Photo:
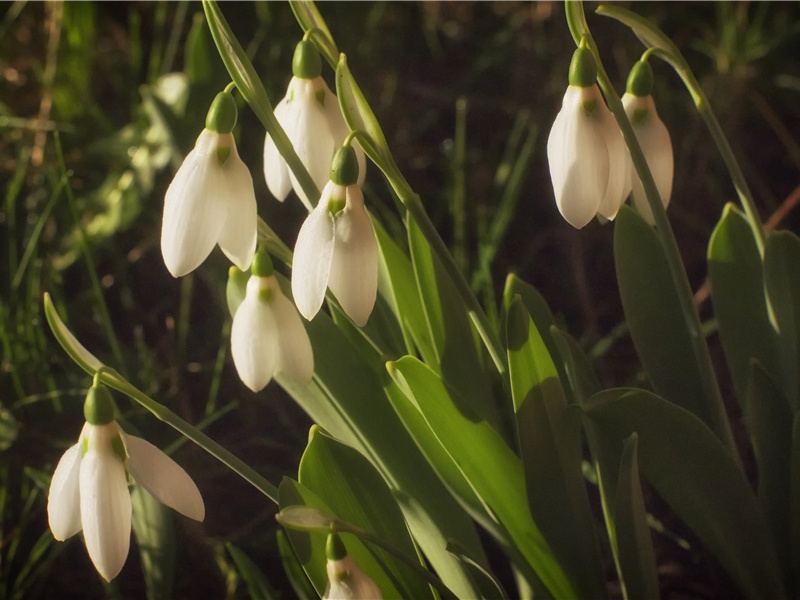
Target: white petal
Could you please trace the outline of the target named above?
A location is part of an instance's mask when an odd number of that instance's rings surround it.
[[[295,247],[292,268],[292,293],[298,309],[303,316],[310,321],[319,310],[323,302],[328,283],[334,246],[334,222],[327,205],[334,186],[330,182],[324,190],[318,206],[310,213],[300,229]]]
[[[231,344],[234,363],[241,380],[252,390],[256,392],[264,388],[273,377],[278,359],[278,350],[275,319],[270,304],[259,297],[261,279],[267,278],[251,277],[248,282],[246,295],[236,312],[233,319],[231,335]]]
[[[224,227],[219,235],[219,245],[228,258],[242,271],[249,269],[255,252],[257,233],[257,209],[253,181],[248,168],[241,160],[234,144],[231,148],[231,154],[223,168],[227,192],[225,197],[219,199],[226,204],[227,216]]]
[[[605,104],[600,104],[597,111],[597,118],[602,126],[604,140],[607,146],[609,161],[609,176],[605,193],[598,209],[598,213],[609,220],[613,220],[622,204],[627,198],[631,191],[630,175],[632,168],[632,164],[629,151],[615,118]]]
[[[365,325],[373,309],[377,293],[378,269],[378,251],[376,238],[370,217],[364,206],[362,193],[358,185],[347,187],[347,205],[335,219],[335,234],[334,249],[328,285],[347,315],[360,327]]]
[[[596,86],[585,88],[570,86],[564,96],[562,109],[557,116],[548,139],[548,161],[557,205],[562,215],[573,227],[582,228],[594,218],[608,184],[608,153],[601,129],[591,115],[587,115],[583,107],[584,102],[590,100],[603,103],[602,96]]]
[[[637,97],[630,94],[624,94],[623,101],[627,114],[632,123],[633,127],[654,179],[663,205],[667,207],[671,198],[674,170],[674,160],[673,149],[668,130],[657,114],[652,97]],[[641,181],[635,171],[632,171],[631,178],[633,189],[633,198],[634,204],[645,220],[652,224],[654,220],[651,208],[646,198]],[[639,110],[647,110],[646,116],[641,119],[634,119],[634,114]]]
[[[307,383],[311,380],[314,370],[314,361],[312,347],[307,333],[295,306],[283,294],[275,277],[270,277],[274,281],[272,287],[274,291],[271,302],[272,308],[276,323],[279,350],[276,370],[284,373],[298,382]]]
[[[352,557],[348,555],[342,559],[336,560],[327,560],[326,567],[328,578],[328,586],[321,600],[382,600],[383,596],[380,590],[373,580],[360,570]]]
[[[216,156],[216,150],[220,135],[204,129],[198,139],[195,147],[186,158],[176,174],[165,195],[161,240],[162,253],[166,265],[171,274],[176,277],[185,275],[197,268],[207,257],[216,244],[225,221],[226,209],[221,199],[225,194],[225,179]]]
[[[188,474],[175,462],[155,446],[143,439],[129,435],[123,435],[128,458],[128,467],[132,478],[142,486],[161,503],[194,520],[203,521],[205,512],[203,500],[197,487]]]
[[[90,558],[103,578],[109,581],[119,573],[128,555],[131,530],[131,502],[124,465],[111,446],[111,440],[119,434],[116,423],[108,425],[87,427],[88,449],[80,463],[80,495],[81,517],[86,545]]]
[[[55,539],[62,541],[81,531],[79,480],[79,468],[81,460],[81,453],[80,442],[69,448],[60,459],[52,478],[48,496],[48,503],[47,507],[49,524]]]
[[[278,151],[272,138],[268,134],[265,140],[264,153],[264,161],[263,165],[266,183],[273,196],[280,201],[284,201],[292,189],[292,185],[288,168],[283,158]],[[275,107],[274,115],[283,128],[285,120],[285,114],[289,109],[289,105],[286,97]]]

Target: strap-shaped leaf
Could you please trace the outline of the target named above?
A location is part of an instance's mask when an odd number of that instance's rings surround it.
[[[654,551],[639,479],[638,456],[638,435],[634,432],[624,443],[618,477],[617,495],[614,504],[614,536],[621,573],[627,598],[659,598],[658,578],[656,573]]]
[[[638,452],[640,470],[661,496],[717,557],[746,596],[751,598],[784,597],[785,593],[776,552],[765,520],[747,480],[719,440],[702,421],[687,411],[651,393],[636,389],[602,391],[583,407],[593,453],[598,460],[607,499],[616,497],[618,484],[609,474],[617,472],[624,440],[637,431],[639,438]]]
[[[780,366],[774,329],[770,323],[764,289],[762,259],[750,226],[742,213],[732,205],[728,203],[710,239],[708,253],[708,266],[712,300],[720,338],[739,401],[743,401],[747,391],[750,359],[756,359],[776,381],[780,381]]]
[[[579,413],[569,410],[555,366],[545,345],[520,296],[516,296],[507,308],[507,334],[509,373],[529,506],[534,520],[573,582],[580,597],[597,598],[606,596],[605,579],[593,520],[582,471],[582,443]]]

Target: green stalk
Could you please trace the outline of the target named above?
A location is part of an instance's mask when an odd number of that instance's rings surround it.
[[[93,355],[78,341],[61,320],[48,293],[44,294],[44,309],[46,318],[55,337],[73,361],[100,382],[128,396],[148,410],[161,420],[195,443],[250,483],[277,505],[278,491],[276,487],[241,460],[205,434],[156,401],[133,386],[115,370],[108,367]]]
[[[702,378],[705,395],[712,421],[713,429],[728,449],[735,462],[741,464],[726,414],[718,383],[701,325],[694,303],[691,287],[683,265],[676,239],[646,160],[620,99],[603,67],[598,50],[589,30],[580,0],[567,0],[566,11],[569,28],[577,45],[584,38],[595,59],[598,71],[597,80],[609,107],[619,125],[636,171],[642,182],[647,199],[654,216],[657,232],[660,237],[686,326],[691,340],[696,362]]]
[[[765,239],[765,234],[751,191],[730,145],[703,90],[692,73],[688,64],[674,43],[648,20],[624,8],[613,6],[602,5],[596,9],[597,14],[613,18],[629,26],[652,51],[655,55],[669,63],[680,77],[691,96],[700,115],[705,122],[708,129],[728,170],[744,211],[754,234],[759,251],[763,258]]]

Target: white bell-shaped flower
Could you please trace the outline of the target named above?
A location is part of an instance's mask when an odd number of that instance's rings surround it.
[[[300,229],[295,247],[292,268],[292,292],[299,311],[307,319],[312,319],[320,309],[328,286],[346,314],[360,327],[366,324],[376,301],[378,277],[378,250],[376,236],[359,184],[345,185],[353,178],[344,178],[342,183],[328,182],[316,207],[308,216]],[[343,149],[352,157],[352,150],[346,145]]]
[[[248,169],[239,156],[231,131],[236,121],[235,103],[229,93],[224,92],[218,95],[209,112],[206,127],[198,137],[195,147],[186,157],[166,192],[162,225],[161,244],[164,261],[171,274],[177,278],[190,273],[204,261],[217,243],[231,261],[244,271],[249,267],[255,251],[257,231],[257,209],[253,181]]]
[[[349,133],[335,95],[321,76],[321,58],[311,42],[304,40],[299,43],[295,52],[293,64],[293,75],[284,98],[274,108],[275,117],[285,132],[298,156],[318,188],[322,189],[329,177],[329,170],[334,153],[344,142]],[[268,134],[264,145],[264,173],[269,191],[282,202],[293,188],[309,207],[315,198],[308,198],[278,150],[272,137]],[[366,166],[364,152],[354,143],[359,163],[359,182],[363,182]]]
[[[654,180],[663,206],[667,208],[671,199],[674,171],[674,157],[672,143],[668,130],[659,117],[651,94],[653,83],[652,70],[647,62],[639,61],[634,66],[629,77],[626,92],[622,97],[622,101]],[[650,224],[654,224],[653,213],[645,195],[642,183],[636,171],[632,168],[631,175],[633,203],[644,219]]]
[[[85,408],[87,420],[77,443],[68,449],[61,458],[52,477],[47,506],[50,527],[55,539],[62,541],[82,531],[89,556],[102,577],[109,582],[121,571],[127,557],[130,543],[132,509],[129,488],[129,476],[162,503],[195,520],[202,521],[205,514],[204,503],[197,487],[185,471],[159,449],[143,439],[125,434],[112,418],[113,410],[107,389],[101,386],[93,386],[88,393]]]
[[[576,228],[582,228],[598,215],[610,220],[614,219],[620,207],[630,192],[630,157],[616,121],[604,102],[603,96],[595,83],[596,67],[590,52],[584,48],[577,48],[570,71],[570,84],[564,96],[562,106],[551,129],[547,147],[549,167],[557,206],[563,217]]]
[[[237,308],[233,319],[231,335],[232,357],[240,378],[247,387],[256,392],[264,388],[276,373],[282,372],[298,382],[307,383],[313,377],[314,365],[313,352],[308,335],[296,308],[283,293],[271,267],[263,270],[259,264],[264,260],[269,261],[266,255],[259,252],[253,265],[253,274],[248,281],[245,296]]]
[[[344,546],[338,534],[334,532],[329,534],[326,546],[326,569],[328,577],[328,583],[322,600],[382,600],[383,596],[377,584],[362,571],[358,567],[354,559],[348,555]]]

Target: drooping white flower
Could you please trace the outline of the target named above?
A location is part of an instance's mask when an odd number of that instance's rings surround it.
[[[652,69],[646,61],[638,61],[634,66],[628,79],[627,90],[622,99],[626,114],[631,123],[656,185],[662,203],[665,209],[670,203],[674,171],[674,161],[673,148],[668,130],[659,117],[651,94],[653,83]],[[631,169],[632,192],[634,205],[647,222],[654,224],[653,213],[645,195],[642,183],[636,171]]]
[[[194,271],[207,257],[217,243],[228,258],[243,271],[249,267],[255,251],[257,231],[257,210],[253,181],[248,169],[239,156],[231,131],[235,122],[235,111],[232,121],[226,113],[227,120],[216,118],[221,112],[235,110],[235,104],[230,94],[220,93],[210,109],[206,127],[198,137],[195,147],[186,157],[166,192],[163,216],[161,243],[163,258],[172,276],[179,277]],[[223,109],[214,107],[219,104],[225,105]]]
[[[346,550],[337,533],[333,532],[329,534],[326,546],[326,569],[328,577],[328,584],[322,600],[382,600],[383,596],[379,588],[373,580],[360,570],[353,558],[347,554]]]
[[[557,206],[563,217],[576,228],[582,228],[598,214],[610,220],[614,219],[622,203],[630,192],[630,158],[619,128],[613,116],[605,104],[602,94],[594,82],[596,71],[593,58],[586,48],[577,48],[570,71],[570,84],[564,96],[562,106],[551,129],[547,145],[549,167]]]
[[[320,309],[328,286],[346,314],[360,327],[366,324],[376,301],[378,273],[378,253],[376,237],[369,214],[365,206],[360,186],[356,184],[344,186],[329,181],[325,187],[319,202],[307,218],[300,229],[295,247],[292,268],[292,292],[299,311],[307,319],[312,319]]]
[[[321,61],[318,53],[311,42],[303,40],[298,44],[293,63],[293,75],[284,98],[274,108],[275,117],[285,132],[298,156],[318,188],[322,189],[329,178],[329,170],[334,153],[342,145],[349,133],[335,95],[321,76]],[[270,192],[280,201],[285,200],[292,188],[308,206],[317,198],[308,198],[278,150],[272,137],[267,134],[264,148],[264,174]],[[363,151],[355,144],[359,165],[359,181],[363,182],[366,169],[366,161]]]
[[[61,458],[52,477],[47,506],[50,527],[55,539],[63,541],[82,530],[88,554],[101,576],[109,582],[119,573],[127,557],[130,543],[132,510],[129,489],[129,476],[162,503],[195,520],[202,521],[205,513],[203,500],[195,484],[184,470],[156,447],[141,438],[125,434],[115,421],[109,419],[113,410],[106,407],[103,418],[95,419],[87,411],[87,421],[80,435],[78,443],[69,448]],[[87,397],[87,406],[94,400],[98,389],[107,393],[107,389],[93,387]]]
[[[254,261],[253,274],[247,282],[246,294],[236,311],[232,322],[231,341],[233,361],[241,380],[252,390],[256,392],[264,388],[276,373],[282,372],[299,382],[306,383],[312,379],[314,368],[313,353],[309,337],[295,307],[283,293],[275,275],[259,276]]]

